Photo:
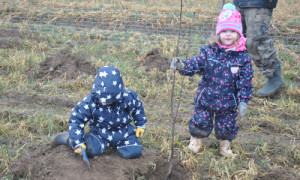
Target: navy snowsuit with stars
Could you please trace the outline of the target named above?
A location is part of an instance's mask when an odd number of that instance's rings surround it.
[[[99,69],[96,75],[91,92],[80,102],[73,108],[69,122],[69,139],[73,147],[79,144],[85,143],[87,148],[87,153],[89,157],[91,157],[102,154],[109,146],[116,147],[117,153],[124,158],[134,158],[140,156],[142,152],[142,145],[139,139],[137,138],[135,133],[136,129],[131,123],[133,120],[136,127],[144,128],[147,120],[145,114],[142,103],[138,98],[136,93],[133,91],[128,89],[124,89],[122,77],[118,69],[112,66],[104,66]],[[84,127],[87,122],[89,122],[89,132],[84,135]],[[110,105],[104,105],[101,103],[107,103]]]
[[[194,114],[189,123],[189,129],[192,136],[198,138],[204,138],[209,136],[213,129],[213,119],[215,115],[215,135],[218,140],[228,140],[230,141],[236,138],[239,127],[236,122],[237,112],[237,108],[240,102],[244,102],[246,103],[251,99],[253,90],[252,83],[253,74],[252,65],[248,54],[244,51],[234,52],[236,51],[224,51],[226,50],[216,44],[214,45],[209,45],[201,47],[200,54],[183,61],[184,65],[184,69],[179,73],[183,75],[192,76],[197,73],[203,73],[202,79],[198,86],[197,93],[194,100]]]

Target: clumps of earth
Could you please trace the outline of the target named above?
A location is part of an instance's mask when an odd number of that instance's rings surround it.
[[[142,155],[138,158],[132,159],[125,159],[118,156],[113,148],[109,149],[103,154],[88,160],[92,168],[88,169],[81,156],[75,153],[69,148],[65,146],[52,147],[48,145],[41,144],[36,146],[36,149],[24,150],[22,151],[21,158],[13,163],[10,170],[14,177],[19,179],[29,177],[32,179],[82,179],[99,180],[97,179],[106,180],[125,180],[132,179],[141,180],[145,179],[150,180],[162,180],[166,178],[169,166],[169,162],[161,156],[158,150],[144,147]],[[171,177],[174,180],[189,179],[189,173],[184,168],[178,160],[173,161],[173,167]]]
[[[41,79],[45,78],[56,81],[57,80],[65,78],[67,80],[74,80],[79,76],[84,76],[89,75],[94,76],[96,72],[96,68],[87,60],[81,57],[73,55],[70,49],[66,48],[58,52],[58,53],[51,57],[46,58],[45,61],[40,64],[40,68],[38,78],[42,78]]]
[[[96,68],[87,60],[81,57],[73,55],[70,49],[67,48],[60,51],[56,54],[54,56],[48,57],[40,65],[39,73],[38,78],[42,79],[47,78],[47,79],[56,81],[62,79],[71,80],[75,80],[79,76],[84,76],[89,75],[93,76],[96,72]],[[155,48],[146,53],[146,54],[140,61],[139,65],[144,67],[146,71],[150,71],[150,70],[155,68],[164,73],[169,69],[170,65],[170,60],[167,58],[160,55],[159,49]]]
[[[145,67],[146,72],[147,71],[149,71],[152,69],[156,68],[160,71],[162,72],[166,72],[170,67],[171,60],[167,58],[162,56],[158,48],[155,48],[146,53],[146,55],[139,61],[139,65]]]

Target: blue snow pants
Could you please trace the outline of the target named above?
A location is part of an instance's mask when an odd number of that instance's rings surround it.
[[[238,114],[236,108],[225,110],[227,111],[221,111],[215,110],[215,111],[208,108],[200,105],[201,106],[195,106],[194,114],[190,120],[189,123],[189,129],[191,136],[198,138],[204,138],[208,137],[211,133],[213,129],[213,125],[214,115],[215,117],[215,124],[214,122],[215,130],[215,135],[218,140],[227,140],[231,141],[236,138],[238,131],[239,128],[236,122],[236,118]]]
[[[97,156],[103,153],[109,146],[116,147],[117,151],[115,152],[122,157],[127,159],[139,157],[141,155],[142,151],[142,144],[138,138],[137,138],[134,130],[136,129],[131,124],[126,127],[121,128],[113,130],[101,129],[101,128],[96,130],[91,129],[84,137],[86,146],[87,146],[87,153],[88,157],[92,157]]]

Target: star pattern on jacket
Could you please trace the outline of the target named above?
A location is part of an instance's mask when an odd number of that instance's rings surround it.
[[[106,77],[107,75],[106,71],[102,71],[104,72],[100,72],[99,76],[102,77]]]
[[[134,131],[128,132],[128,125],[133,121],[137,127],[145,127],[147,119],[141,102],[134,91],[123,88],[123,81],[119,71],[111,66],[99,68],[97,75],[95,77],[91,92],[72,109],[71,116],[69,120],[69,131],[70,137],[73,147],[84,142],[84,130],[85,124],[89,122],[89,129],[99,133],[98,134],[99,138],[106,140],[108,142],[101,144],[102,149],[110,145],[110,143],[126,145],[138,145],[137,143],[131,140],[125,140],[131,136],[135,135]],[[108,105],[104,105],[101,103],[111,103]],[[122,140],[122,143],[117,141]]]
[[[100,123],[104,121],[104,119],[101,115],[98,119],[98,120]]]

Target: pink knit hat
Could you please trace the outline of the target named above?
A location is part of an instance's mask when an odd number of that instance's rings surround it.
[[[216,28],[216,35],[218,35],[221,31],[228,30],[233,30],[239,33],[240,36],[242,36],[242,30],[243,32],[241,20],[241,15],[237,10],[236,12],[235,6],[229,3],[228,3],[223,6],[223,9],[218,17],[218,20]]]

